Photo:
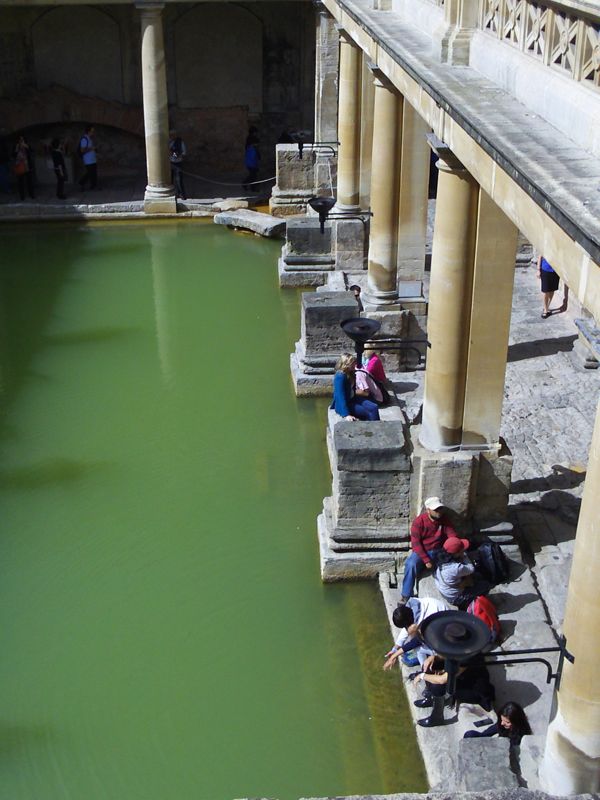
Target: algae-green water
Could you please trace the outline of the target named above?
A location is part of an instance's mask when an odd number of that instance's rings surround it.
[[[294,398],[287,361],[299,331],[299,293],[278,290],[275,266],[280,244],[229,232],[211,224],[171,223],[147,227],[132,225],[14,227],[1,231],[0,300],[0,797],[15,800],[227,800],[243,797],[291,798],[356,793],[426,790],[425,779],[398,674],[383,674],[380,666],[390,642],[380,598],[373,584],[321,585],[315,519],[331,486],[324,443],[326,401]]]

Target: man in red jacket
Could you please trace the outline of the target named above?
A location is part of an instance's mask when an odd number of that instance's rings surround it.
[[[439,497],[431,497],[424,500],[425,511],[415,518],[411,526],[410,537],[412,551],[405,562],[401,602],[405,602],[412,596],[417,576],[424,568],[430,570],[434,569],[435,551],[442,548],[447,538],[458,538],[458,534],[446,519],[443,513],[444,506]]]

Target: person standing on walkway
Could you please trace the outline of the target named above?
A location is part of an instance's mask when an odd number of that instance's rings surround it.
[[[89,124],[85,129],[84,133],[79,142],[78,150],[80,154],[85,168],[85,172],[79,182],[80,187],[83,192],[88,181],[92,190],[97,189],[97,160],[95,138],[95,128]]]
[[[426,510],[415,518],[411,526],[410,533],[411,552],[404,565],[404,575],[401,592],[401,602],[407,602],[412,595],[417,577],[424,569],[433,570],[435,561],[435,552],[442,548],[447,539],[458,538],[458,534],[447,520],[443,512],[444,505],[438,496],[426,498],[424,505]]]
[[[558,275],[546,259],[540,255],[538,261],[537,269],[538,277],[541,281],[541,289],[543,296],[543,308],[541,316],[544,320],[551,315],[550,307],[555,291],[558,289],[560,280]],[[566,311],[568,306],[568,287],[565,282],[564,287],[563,302],[561,306],[557,311],[562,312]]]
[[[65,182],[67,178],[65,160],[59,139],[56,138],[51,141],[51,156],[54,170],[57,182],[56,195],[58,199],[66,199],[64,191]]]
[[[255,126],[251,126],[246,140],[245,151],[245,167],[249,171],[242,185],[245,190],[249,188],[253,192],[258,192],[257,180],[260,163],[260,152],[258,148],[259,143],[258,130]]]
[[[25,192],[26,188],[31,199],[35,199],[33,177],[33,163],[31,150],[24,136],[20,135],[15,146],[13,155],[14,159],[14,173],[16,177],[18,191],[21,201],[25,201]]]
[[[187,152],[185,144],[180,136],[178,136],[176,130],[170,130],[170,137],[168,145],[169,149],[169,156],[171,167],[171,174],[176,193],[176,197],[186,200],[186,196],[183,177],[182,166]]]

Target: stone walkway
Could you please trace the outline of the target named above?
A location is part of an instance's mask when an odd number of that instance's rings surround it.
[[[502,428],[502,434],[514,456],[509,513],[520,549],[513,545],[504,549],[512,558],[511,582],[494,588],[491,594],[498,609],[503,628],[502,652],[508,653],[514,649],[555,646],[562,622],[572,553],[586,467],[600,387],[600,371],[584,369],[574,319],[583,315],[575,298],[571,297],[568,311],[541,319],[541,294],[534,264],[516,269]],[[447,711],[448,725],[434,730],[415,727],[425,760],[431,787],[439,791],[482,790],[492,786],[464,783],[465,766],[476,761],[482,767],[477,773],[489,775],[495,788],[515,788],[518,779],[509,769],[508,752],[500,751],[506,744],[489,740],[462,740],[462,735],[484,712],[477,706],[462,705],[458,714]],[[520,756],[520,783],[538,789],[537,769],[542,755],[554,684],[547,684],[545,668],[539,664],[522,664],[505,667],[489,667],[497,692],[497,706],[511,698],[525,705],[535,735],[524,738]],[[388,576],[381,576],[380,582],[389,617],[399,598],[398,589],[389,586]],[[421,596],[438,595],[432,578],[425,579],[418,588]],[[417,696],[411,684],[406,684],[410,701]],[[553,306],[561,306],[562,287],[555,297]],[[415,720],[428,714],[412,707]],[[556,656],[548,658],[555,667]],[[405,680],[410,669],[403,668]]]

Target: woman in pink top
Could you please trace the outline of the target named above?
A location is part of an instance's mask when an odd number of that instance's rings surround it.
[[[378,381],[386,383],[387,379],[383,365],[379,355],[373,352],[370,357],[365,369]]]

